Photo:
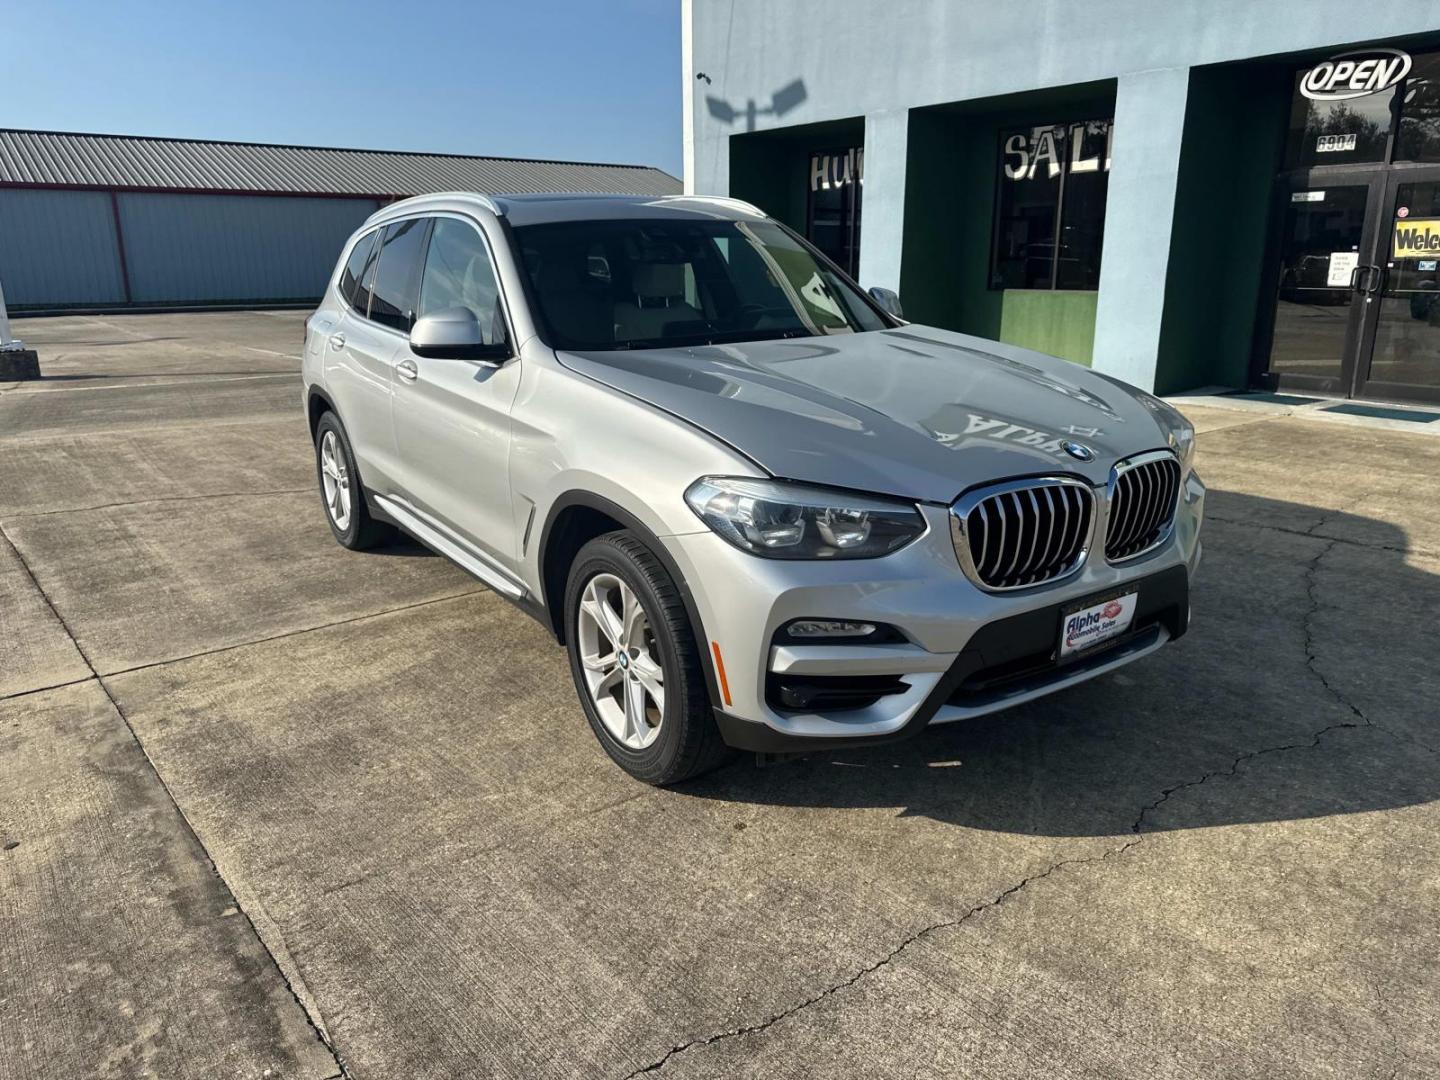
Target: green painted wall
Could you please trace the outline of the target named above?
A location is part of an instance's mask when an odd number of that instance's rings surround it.
[[[1201,68],[1192,70],[1184,127],[1156,375],[1156,393],[1172,393],[1207,385],[1247,387],[1262,305],[1274,303],[1273,281],[1265,266],[1276,172],[1280,166],[1291,87],[1292,69],[1286,65]]]
[[[1002,303],[999,340],[1090,366],[1092,358],[1098,291],[1005,290],[1002,294]]]
[[[995,145],[984,152],[987,141],[970,117],[939,110],[911,110],[909,127],[900,294],[907,317],[914,321],[997,339],[1000,331],[1000,294],[987,289],[991,209],[994,197],[994,178],[985,163],[994,166]]]

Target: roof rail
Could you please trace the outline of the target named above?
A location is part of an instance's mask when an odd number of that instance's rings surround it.
[[[449,198],[456,198],[477,201],[498,217],[504,215],[504,209],[496,201],[494,197],[483,193],[472,191],[457,190],[451,191],[427,192],[422,194],[407,196],[379,208],[376,213],[378,215],[402,205],[425,200],[439,200]]]
[[[748,211],[760,216],[766,216],[764,211],[749,202],[728,196],[708,195],[684,195],[680,196],[661,196],[665,198],[681,198],[691,201],[707,202],[734,207]]]

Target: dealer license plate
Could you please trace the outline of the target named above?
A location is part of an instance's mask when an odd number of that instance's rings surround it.
[[[1058,658],[1064,660],[1124,633],[1133,621],[1138,599],[1138,592],[1129,592],[1082,607],[1067,610],[1062,613],[1060,640]]]

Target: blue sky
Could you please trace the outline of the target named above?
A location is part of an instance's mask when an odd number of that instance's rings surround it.
[[[644,163],[681,175],[680,0],[527,0],[507,3],[454,0],[328,3],[264,0],[165,2],[86,0],[0,0],[0,46],[6,59],[0,125],[11,127]]]

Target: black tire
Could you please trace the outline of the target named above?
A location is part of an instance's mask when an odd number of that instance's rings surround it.
[[[712,713],[695,636],[676,585],[652,551],[630,531],[618,531],[592,539],[577,554],[568,575],[565,597],[565,622],[567,649],[576,689],[589,722],[599,742],[613,760],[634,778],[653,785],[670,785],[699,775],[721,765],[732,753],[723,743]],[[639,599],[650,627],[664,676],[665,704],[658,734],[650,745],[638,750],[626,746],[610,733],[598,712],[585,679],[577,630],[581,598],[587,584],[600,572],[619,577]]]
[[[345,428],[334,412],[326,411],[317,424],[315,435],[315,452],[317,483],[326,520],[337,542],[347,549],[363,550],[391,543],[398,537],[393,526],[376,520],[370,515],[363,484]],[[344,529],[338,524],[326,498],[322,461],[322,449],[327,433],[333,433],[339,452],[343,457],[349,483],[350,513]]]

